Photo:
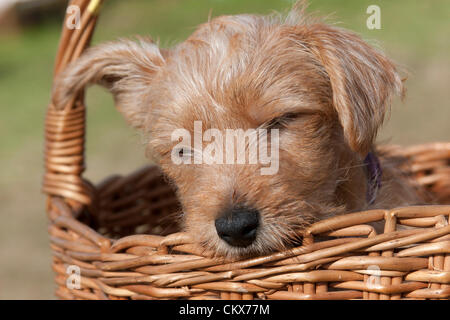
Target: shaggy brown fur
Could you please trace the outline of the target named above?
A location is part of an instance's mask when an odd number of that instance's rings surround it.
[[[62,108],[80,89],[95,82],[104,86],[114,95],[117,106],[131,124],[149,134],[148,146],[164,172],[175,185],[182,205],[185,230],[193,234],[206,248],[219,255],[233,258],[264,253],[284,248],[298,239],[304,227],[319,219],[344,212],[368,209],[366,198],[367,179],[363,161],[368,152],[374,149],[374,140],[393,95],[403,95],[402,82],[393,63],[382,53],[370,46],[353,33],[305,16],[303,6],[297,5],[286,17],[249,15],[221,16],[202,25],[184,42],[164,51],[149,39],[141,39],[137,42],[126,40],[103,44],[90,49],[64,72],[54,86],[54,105]],[[280,129],[279,172],[274,175],[260,175],[257,165],[176,165],[171,160],[171,151],[176,142],[171,141],[171,134],[175,129],[184,128],[192,132],[194,121],[202,121],[204,128],[232,129],[267,128],[276,127]],[[247,247],[234,247],[219,239],[214,223],[223,210],[245,205],[260,211],[260,221],[255,241]],[[417,202],[415,193],[401,178],[398,172],[382,159],[383,184],[376,201],[370,208],[398,206]]]

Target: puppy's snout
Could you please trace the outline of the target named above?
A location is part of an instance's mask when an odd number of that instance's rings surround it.
[[[259,212],[254,209],[239,207],[240,208],[235,208],[215,220],[216,231],[219,237],[232,246],[239,247],[246,247],[253,243],[256,238],[257,231],[259,223]]]

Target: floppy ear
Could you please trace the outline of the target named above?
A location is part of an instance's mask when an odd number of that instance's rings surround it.
[[[392,94],[403,94],[403,85],[394,65],[386,56],[363,41],[360,37],[348,31],[322,24],[314,24],[307,27],[303,37],[307,45],[319,62],[324,68],[329,78],[332,91],[332,101],[343,129],[345,138],[352,149],[364,156],[370,150],[390,102]]]
[[[53,87],[53,102],[56,108],[64,108],[68,102],[86,86],[90,84],[98,84],[107,88],[112,94],[119,110],[134,127],[141,127],[143,123],[143,110],[149,91],[148,87],[158,68],[165,63],[158,46],[149,40],[141,39],[137,42],[126,40],[102,44],[89,49],[78,59],[69,65],[57,78]]]

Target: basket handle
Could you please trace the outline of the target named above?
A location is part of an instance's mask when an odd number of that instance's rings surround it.
[[[91,205],[94,197],[93,189],[89,183],[81,177],[85,167],[84,163],[85,157],[84,147],[85,135],[85,115],[84,92],[82,91],[72,98],[64,108],[58,109],[51,102],[48,107],[45,122],[45,173],[43,181],[43,192],[50,196],[57,196],[62,197],[68,202],[74,205]],[[62,33],[56,57],[54,72],[54,78],[70,63],[77,59],[89,45],[97,21],[99,9],[104,0],[70,0],[63,24]],[[70,19],[75,19],[75,24],[68,23]]]

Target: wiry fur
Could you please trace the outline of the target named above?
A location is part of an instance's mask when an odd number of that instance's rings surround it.
[[[54,105],[61,108],[85,85],[95,83],[103,85],[111,91],[120,110],[131,124],[149,134],[149,148],[166,174],[175,185],[183,208],[185,229],[215,254],[232,258],[264,253],[283,248],[296,241],[305,227],[318,219],[350,211],[367,209],[366,196],[367,179],[362,162],[367,152],[374,149],[374,140],[393,95],[402,94],[402,83],[394,65],[387,57],[364,42],[354,33],[305,17],[302,6],[297,5],[286,17],[249,15],[221,16],[202,25],[184,42],[168,50],[161,50],[151,40],[141,39],[137,42],[126,40],[103,44],[91,49],[66,69],[54,86]],[[170,140],[174,129],[184,128],[192,132],[195,120],[202,121],[204,130],[210,128],[227,129],[266,127],[274,122],[280,129],[280,166],[277,175],[261,176],[257,165],[176,165],[171,162],[170,153],[175,143]],[[235,248],[228,245],[217,236],[213,222],[222,211],[239,204],[257,208],[262,216],[255,243],[245,248]],[[409,204],[417,201],[414,192],[383,159],[385,181],[373,207]]]

